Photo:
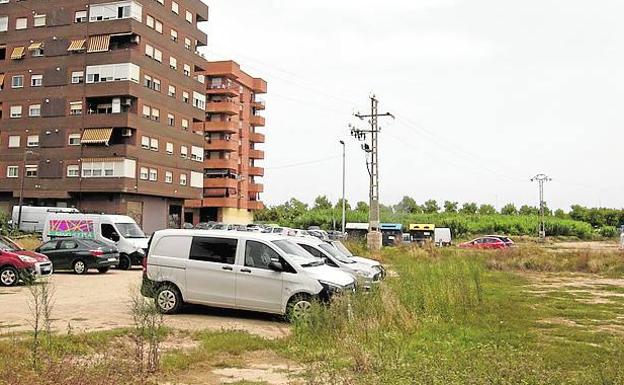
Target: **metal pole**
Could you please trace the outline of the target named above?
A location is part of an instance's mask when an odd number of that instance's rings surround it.
[[[540,220],[539,227],[539,237],[542,242],[545,238],[545,212],[544,189],[544,183],[553,180],[545,174],[539,174],[532,178],[531,179],[532,182],[537,181],[539,188],[539,198],[540,202],[539,213]]]
[[[346,220],[346,210],[345,191],[346,161],[346,157],[345,159],[346,153],[345,142],[342,140],[339,141],[342,146],[342,202],[342,215],[341,230],[343,235],[345,234]]]

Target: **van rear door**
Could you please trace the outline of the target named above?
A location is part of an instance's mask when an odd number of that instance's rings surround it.
[[[235,306],[235,284],[236,280],[235,261],[238,243],[238,239],[215,237],[193,236],[186,272],[187,302],[191,302],[230,307]]]

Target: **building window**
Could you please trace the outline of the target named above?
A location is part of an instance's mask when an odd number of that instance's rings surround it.
[[[169,183],[169,184],[173,183],[173,176],[172,172],[166,171],[165,174],[165,183]]]
[[[19,148],[20,146],[21,137],[19,136],[9,136],[8,147],[9,148]]]
[[[171,127],[175,126],[175,116],[172,114],[168,114],[167,118],[167,122],[168,126],[172,126]]]
[[[173,155],[174,150],[174,146],[173,143],[169,142],[167,142],[166,145],[166,151],[167,155]]]
[[[76,146],[81,144],[81,138],[80,134],[70,134],[68,138],[68,145],[72,146]]]
[[[173,57],[170,57],[170,68],[174,70],[177,70],[177,59]]]
[[[152,138],[150,138],[150,149],[153,151],[158,151],[159,147],[159,143],[158,139]]]
[[[154,60],[155,60],[160,63],[162,63],[162,52],[159,50],[155,48],[154,49]]]
[[[46,25],[46,15],[44,14],[40,15],[35,15],[33,18],[33,23],[34,27],[42,27]]]
[[[193,91],[193,106],[199,109],[204,110],[205,110],[206,101],[206,97],[205,94],[203,94]]]
[[[142,167],[140,169],[140,173],[139,178],[142,180],[148,180],[149,178],[149,172],[148,168]]]
[[[74,18],[75,23],[82,23],[87,21],[87,11],[76,11],[75,14],[75,20]]]
[[[172,29],[171,29],[170,33],[170,37],[172,41],[177,42],[178,40],[178,34],[176,30]]]
[[[151,58],[155,57],[154,56],[154,47],[148,44],[146,44],[145,47],[145,55]]]
[[[187,185],[187,175],[183,173],[181,174],[180,175],[180,185],[185,186]]]
[[[168,88],[168,96],[173,97],[175,98],[176,94],[176,87],[172,85],[169,85]]]
[[[190,50],[191,50],[192,46],[191,44],[191,40],[188,38],[186,38],[184,39],[185,43],[184,42],[185,49]]]
[[[160,119],[160,110],[156,108],[152,108],[151,111],[151,119],[154,121],[159,121]]]
[[[152,87],[152,83],[153,81],[152,77],[148,75],[144,75],[144,83],[143,81],[144,86],[151,89]]]
[[[24,83],[24,75],[16,75],[12,77],[12,81],[11,84],[12,88],[22,88]]]
[[[156,169],[150,169],[149,172],[149,180],[152,181],[157,181],[158,179],[157,173],[158,174]]]
[[[126,81],[128,80],[136,83],[140,83],[140,68],[138,65],[130,63],[120,63],[116,64],[98,65],[87,66],[86,71],[87,83],[111,82],[114,81]]]
[[[142,136],[141,143],[141,148],[145,149],[149,149],[150,147],[150,138],[146,136]]]
[[[31,87],[39,87],[43,85],[43,75],[31,75],[31,84],[30,82]]]
[[[191,68],[188,64],[184,64],[184,69],[183,71],[184,75],[190,77],[191,75]]]
[[[38,166],[36,165],[26,165],[25,168],[25,176],[28,177],[37,177],[38,173]]]
[[[146,24],[148,27],[153,29],[154,27],[154,18],[152,16],[148,15],[146,17]]]
[[[68,165],[67,168],[67,177],[78,177],[79,175],[79,165]]]
[[[82,111],[83,105],[82,101],[75,101],[69,103],[70,107],[70,110],[69,115],[72,116],[78,116],[82,115]]]
[[[181,121],[182,128],[185,130],[188,130],[189,126],[189,122],[188,119],[183,118]]]
[[[155,78],[153,80],[153,90],[160,92],[161,90],[161,81],[159,79]]]
[[[189,93],[185,91],[183,91],[182,97],[182,101],[185,103],[189,103]]]
[[[16,21],[16,25],[15,29],[18,30],[26,29],[27,27],[27,23],[28,19],[25,17],[23,18],[17,18]]]
[[[84,82],[84,71],[73,71],[71,76],[71,83],[74,84],[79,84]]]
[[[188,158],[188,147],[182,145],[180,150],[181,158],[186,159]]]
[[[31,52],[32,57],[40,57],[44,56],[44,53],[42,45],[41,47],[34,49],[30,50]]]
[[[18,178],[19,176],[19,167],[17,166],[7,166],[7,178]]]
[[[193,17],[192,13],[187,10],[185,14],[185,17],[186,21],[192,24],[193,22]]]
[[[6,32],[8,29],[8,16],[0,16],[0,32]]]
[[[41,105],[39,104],[34,104],[29,106],[29,116],[32,117],[39,117],[41,113]]]
[[[120,19],[129,18],[133,18],[141,22],[142,20],[142,5],[134,1],[124,1],[115,3],[95,4],[91,5],[89,11],[89,20],[93,22],[99,21]]]
[[[38,147],[39,145],[39,136],[37,135],[29,135],[27,138],[27,147]]]
[[[154,28],[156,31],[157,32],[162,34],[163,32],[163,25],[161,21],[155,20],[155,23]]]
[[[142,110],[142,117],[145,118],[149,119],[151,115],[151,107],[147,105],[143,105]]]
[[[179,4],[177,2],[173,1],[172,0],[171,8],[173,13],[178,14],[179,14]]]
[[[22,106],[11,106],[10,109],[10,118],[21,118],[22,116]]]

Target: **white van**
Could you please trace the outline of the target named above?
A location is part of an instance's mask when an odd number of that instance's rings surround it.
[[[285,315],[294,320],[306,313],[315,299],[329,301],[334,294],[355,290],[355,281],[350,275],[327,266],[320,260],[304,254],[297,255],[298,246],[284,236],[249,232],[229,232],[206,230],[170,230],[156,231],[152,236],[144,268],[142,291],[144,296],[154,297],[159,310],[166,314],[176,313],[184,303],[200,304],[216,307],[243,309]]]
[[[28,206],[22,206],[21,221],[19,228],[20,231],[27,232],[33,232],[42,233],[47,215],[51,213],[80,213],[76,208],[50,207]],[[17,227],[19,220],[19,206],[14,206],[12,212],[12,224]]]
[[[148,239],[133,219],[127,216],[100,214],[82,214],[50,213],[46,218],[42,237],[44,242],[57,238],[69,237],[93,239],[116,246],[120,255],[118,268],[126,270],[133,265],[140,265],[148,246]]]
[[[440,228],[436,227],[434,230],[434,244],[439,247],[450,246],[452,243],[451,231],[450,228]]]

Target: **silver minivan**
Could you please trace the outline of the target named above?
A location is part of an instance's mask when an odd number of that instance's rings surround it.
[[[165,314],[177,313],[184,303],[200,304],[214,307],[233,308],[285,315],[292,319],[298,318],[308,312],[314,300],[329,301],[334,295],[355,290],[355,281],[351,275],[325,265],[323,261],[303,253],[294,254],[287,251],[299,248],[285,236],[248,232],[229,232],[205,230],[170,230],[156,231],[151,239],[144,265],[143,295],[155,298],[158,309]]]

